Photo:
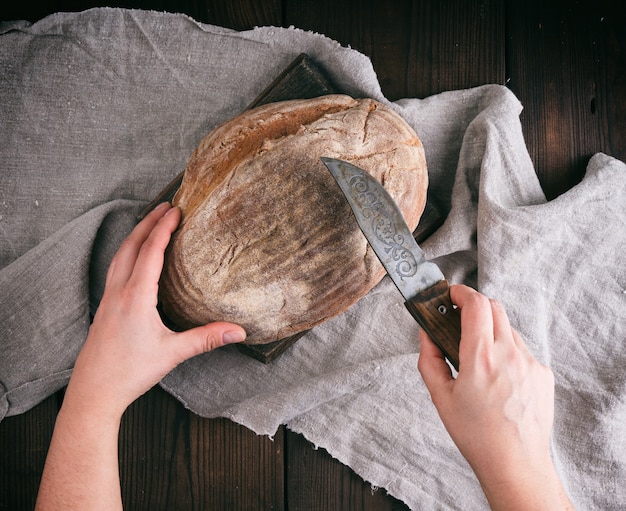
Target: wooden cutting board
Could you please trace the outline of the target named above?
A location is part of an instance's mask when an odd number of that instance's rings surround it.
[[[321,67],[316,64],[307,54],[300,54],[248,107],[248,109],[269,103],[293,99],[307,99],[341,92],[332,82]],[[258,345],[237,344],[238,348],[245,354],[265,363],[269,363],[283,353],[308,331],[303,331],[295,335],[266,344]],[[444,219],[429,196],[417,229],[413,233],[418,243],[425,239],[440,226]],[[139,215],[139,220],[160,203],[172,200],[182,181],[184,172],[180,172],[163,190]],[[163,317],[164,322],[172,329],[178,329],[168,318]]]

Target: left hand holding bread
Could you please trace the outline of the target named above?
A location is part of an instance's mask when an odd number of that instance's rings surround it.
[[[119,414],[123,413],[127,406],[157,383],[177,365],[187,359],[229,343],[243,341],[246,332],[237,325],[225,322],[213,323],[178,333],[172,331],[163,324],[157,310],[158,285],[167,244],[180,219],[180,211],[164,202],[138,224],[122,245],[112,261],[107,276],[104,294],[85,343],[77,360],[68,393],[79,392],[83,399],[95,400]]]

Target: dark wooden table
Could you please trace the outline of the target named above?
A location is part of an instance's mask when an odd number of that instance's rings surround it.
[[[102,3],[95,0],[60,0],[43,3],[25,0],[0,7],[0,19],[38,19],[55,11],[72,11],[103,5],[184,12],[200,21],[242,30],[258,25],[293,26],[320,32],[371,57],[385,96],[392,100],[407,97],[424,97],[444,91],[494,83],[507,85],[525,105],[521,120],[528,148],[546,195],[551,199],[568,190],[582,178],[588,158],[599,151],[626,161],[626,2],[603,0],[514,1],[510,0],[396,0],[381,2],[358,0],[133,0]],[[229,510],[403,510],[406,506],[371,486],[322,450],[316,450],[302,437],[282,427],[271,441],[225,419],[205,420],[187,411],[175,399],[157,388],[134,403],[123,419],[120,442],[121,479],[126,507],[132,510],[184,509]],[[0,510],[32,509],[61,396],[55,395],[23,415],[7,418],[0,425]]]

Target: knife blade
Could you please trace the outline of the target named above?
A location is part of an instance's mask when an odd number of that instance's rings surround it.
[[[405,300],[405,306],[417,322],[429,335],[457,371],[459,367],[460,317],[459,311],[451,302],[448,283],[437,265],[427,260],[425,254],[416,242],[397,205],[382,185],[367,172],[352,164],[335,158],[321,157],[322,161],[336,180],[353,212],[359,226],[369,244]]]

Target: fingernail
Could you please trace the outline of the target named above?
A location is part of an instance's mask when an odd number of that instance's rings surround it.
[[[237,343],[242,342],[246,336],[244,332],[237,330],[232,331],[227,331],[223,333],[222,338],[224,344]]]
[[[175,213],[178,208],[174,207],[171,207],[164,216],[167,216],[175,214]]]
[[[170,206],[169,202],[161,202],[161,203],[157,205],[154,209],[154,211],[159,211],[165,209],[165,208]]]

